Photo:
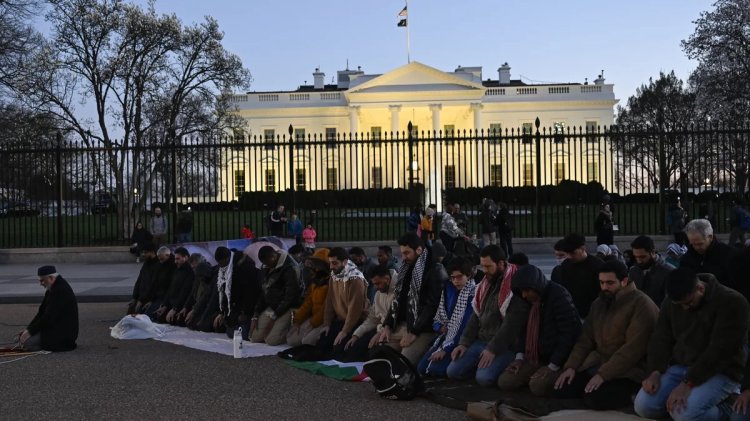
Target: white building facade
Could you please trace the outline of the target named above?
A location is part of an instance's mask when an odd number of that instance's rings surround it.
[[[605,152],[605,141],[598,140],[575,146],[562,144],[540,150],[542,167],[538,169],[533,142],[520,143],[511,149],[488,140],[473,142],[443,140],[418,144],[410,151],[404,141],[388,141],[396,137],[404,139],[409,122],[413,125],[416,137],[439,138],[453,134],[460,139],[463,133],[502,134],[535,133],[535,120],[539,118],[542,127],[562,133],[572,128],[594,132],[600,127],[614,124],[613,108],[616,103],[612,86],[600,76],[593,84],[548,84],[530,85],[511,78],[509,65],[505,64],[498,69],[497,79],[482,79],[481,67],[460,67],[452,72],[444,72],[416,61],[381,75],[368,75],[361,71],[339,71],[336,85],[324,85],[325,75],[316,69],[313,85],[301,87],[294,91],[237,94],[233,98],[239,113],[248,122],[244,137],[270,143],[287,135],[291,124],[295,139],[350,140],[356,147],[287,147],[249,148],[242,153],[226,155],[221,177],[223,185],[230,186],[235,199],[242,191],[282,191],[291,187],[308,190],[331,189],[407,187],[412,181],[424,184],[427,191],[425,201],[436,202],[442,189],[455,187],[512,186],[535,185],[538,176],[542,184],[555,184],[565,179],[585,182],[596,180],[608,187],[612,180],[612,157]],[[572,170],[574,163],[582,169]]]

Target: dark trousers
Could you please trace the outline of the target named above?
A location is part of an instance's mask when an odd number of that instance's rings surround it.
[[[439,231],[439,238],[445,247],[447,251],[452,252],[454,251],[455,245],[455,239],[443,231]]]
[[[508,231],[498,230],[498,245],[505,251],[507,256],[513,255],[512,236],[512,231]]]
[[[347,334],[345,338],[337,345],[333,345],[337,336],[341,331],[344,326],[344,321],[336,319],[331,324],[328,333],[321,336],[316,346],[318,352],[320,356],[326,359],[335,359],[337,360],[344,357],[344,347],[346,343],[351,337],[351,333]]]
[[[564,385],[561,389],[554,392],[554,397],[565,399],[582,398],[586,406],[595,410],[615,410],[632,405],[632,396],[637,393],[641,385],[629,379],[620,378],[603,382],[598,389],[590,393],[585,393],[585,387],[593,375],[585,371],[577,373],[570,384]]]
[[[349,349],[345,350],[338,360],[344,362],[361,362],[370,360],[369,353],[370,349],[368,348],[369,342],[377,332],[376,328],[360,337]]]

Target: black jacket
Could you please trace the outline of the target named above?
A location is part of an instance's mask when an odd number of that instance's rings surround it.
[[[189,297],[192,290],[194,278],[194,273],[190,265],[187,262],[178,267],[176,266],[166,295],[162,305],[168,308],[177,311],[181,311]]]
[[[540,295],[541,303],[539,337],[539,362],[545,364],[551,363],[559,367],[563,366],[567,359],[581,332],[582,324],[571,297],[567,290],[561,285],[547,280],[541,270],[534,266],[528,265],[518,269],[512,280],[512,286],[514,293],[521,297],[521,289],[532,289]],[[525,348],[527,333],[525,329],[520,334],[517,350],[519,352],[525,352]]]
[[[406,323],[408,332],[418,335],[422,333],[432,333],[433,320],[438,308],[444,283],[448,281],[448,275],[443,265],[432,260],[431,252],[425,251],[429,253],[425,267],[419,295],[416,320],[409,304],[408,294],[399,294],[394,300],[383,324],[394,330],[401,323]],[[406,276],[403,282],[411,282],[411,276]],[[405,320],[399,319],[399,314],[405,314]],[[399,312],[399,308],[407,310]],[[407,270],[405,266],[403,270]]]
[[[585,260],[581,262],[575,262],[570,259],[566,259],[560,266],[560,283],[567,289],[570,294],[581,318],[584,319],[588,314],[592,302],[598,297],[601,289],[599,285],[598,270],[604,262],[597,257],[589,254]]]
[[[650,268],[644,270],[637,265],[632,266],[629,270],[628,276],[629,280],[635,284],[637,288],[645,293],[659,306],[664,301],[665,295],[666,280],[669,273],[676,268],[667,263],[658,255]]]
[[[71,286],[59,275],[56,280],[45,293],[43,300],[36,315],[27,328],[30,335],[40,334],[41,345],[42,349],[55,352],[72,350],[76,348],[76,341],[79,330],[78,310],[76,298]]]
[[[260,272],[256,267],[252,259],[248,256],[241,252],[235,252],[231,262],[233,265],[231,292],[231,306],[226,306],[226,296],[223,290],[218,291],[224,304],[224,311],[223,312],[226,317],[228,326],[233,327],[237,325],[238,318],[241,314],[248,318],[252,317],[253,311],[260,296]]]
[[[736,248],[720,242],[714,238],[703,256],[699,254],[688,244],[688,252],[681,258],[680,267],[685,267],[693,270],[698,273],[710,273],[714,275],[720,283],[731,288],[737,287],[730,266],[737,252]]]
[[[190,312],[202,298],[209,289],[209,284],[213,281],[215,284],[215,277],[214,269],[208,262],[202,262],[195,268],[193,285],[189,296],[185,303],[184,307]]]
[[[160,300],[164,300],[172,280],[173,274],[176,268],[173,257],[171,257],[164,262],[160,262],[155,274],[153,289],[153,299]]]
[[[157,258],[147,259],[144,261],[133,289],[132,298],[137,301],[144,303],[150,302],[154,299],[156,278],[160,267],[160,264]]]
[[[479,217],[479,220],[482,234],[487,234],[495,232],[497,228],[495,224],[495,216],[493,211],[488,207],[483,207]]]
[[[263,280],[261,284],[262,291],[255,307],[255,311],[256,315],[261,314],[266,308],[270,308],[278,318],[292,308],[298,307],[302,301],[302,287],[297,270],[296,263],[286,252],[282,250],[276,267],[263,269]]]

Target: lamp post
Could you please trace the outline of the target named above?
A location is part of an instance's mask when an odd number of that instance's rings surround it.
[[[289,148],[288,152],[289,166],[290,194],[289,206],[290,212],[296,211],[295,204],[295,187],[296,181],[295,177],[294,160],[294,139],[293,135],[294,131],[292,124],[290,124],[288,128],[289,138]]]
[[[541,157],[540,153],[541,149],[540,145],[541,143],[541,134],[539,130],[540,124],[540,120],[537,116],[535,120],[536,133],[535,134],[535,147],[536,169],[535,202],[536,225],[537,231],[536,236],[539,238],[543,237],[542,224],[542,220],[540,198],[541,174]]]

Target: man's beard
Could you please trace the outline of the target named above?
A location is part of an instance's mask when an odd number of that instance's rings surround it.
[[[650,269],[654,262],[652,259],[651,259],[646,262],[642,264],[637,264],[637,265],[640,269],[645,270]]]
[[[616,294],[608,291],[601,291],[599,295],[600,299],[604,302],[606,307],[609,308],[611,307],[615,300]]]

